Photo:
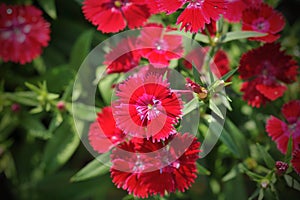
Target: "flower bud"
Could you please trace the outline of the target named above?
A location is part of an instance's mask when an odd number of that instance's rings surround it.
[[[276,166],[276,174],[278,174],[280,176],[284,174],[287,170],[289,166],[288,165],[287,163],[280,161],[276,161],[275,168]]]

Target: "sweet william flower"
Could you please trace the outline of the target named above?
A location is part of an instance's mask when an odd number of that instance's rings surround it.
[[[249,31],[255,31],[263,33],[265,33],[268,35],[261,37],[254,37],[248,39],[253,40],[254,40],[271,43],[272,42],[276,41],[280,36],[278,33],[283,29],[285,25],[285,21],[283,15],[279,12],[273,9],[273,8],[266,4],[262,3],[262,4],[252,7],[249,8],[243,11],[242,20],[242,30]]]
[[[160,10],[167,12],[167,14],[170,14],[182,7],[187,3],[187,5],[183,12],[179,16],[177,19],[177,24],[181,24],[181,30],[184,29],[191,32],[195,33],[200,30],[204,29],[205,25],[210,23],[212,19],[216,21],[220,18],[220,15],[225,13],[227,4],[226,0],[176,0],[172,1],[166,0],[157,0]]]
[[[120,129],[116,127],[116,124],[113,116],[111,107],[104,107],[100,113],[99,112],[97,118],[90,126],[90,127],[88,136],[90,144],[93,148],[93,149],[99,153],[104,153],[108,151],[115,146],[123,141],[125,135]]]
[[[151,15],[150,7],[148,5],[147,1],[141,0],[84,0],[82,8],[85,18],[90,21],[94,25],[98,27],[96,28],[104,33],[114,33],[123,30],[127,26],[132,29],[143,25]]]
[[[139,63],[141,58],[139,51],[135,50],[136,48],[135,44],[136,42],[136,38],[132,37],[122,39],[115,47],[113,47],[109,53],[105,55],[105,59],[103,63],[108,66],[107,67],[107,72],[108,74],[126,72],[137,66],[138,66]]]
[[[284,154],[286,153],[289,139],[291,135],[293,142],[293,150],[298,149],[300,149],[300,100],[293,100],[283,105],[281,111],[286,121],[283,121],[273,116],[272,116],[267,120],[266,129],[266,130],[268,134],[277,145],[277,148]]]
[[[170,60],[174,59],[178,59],[182,56],[183,52],[182,40],[182,36],[178,35],[169,34],[167,33],[175,29],[168,28],[170,27],[165,28],[160,24],[151,23],[144,27],[139,38],[137,42],[137,46],[140,50],[142,56],[148,59],[150,63],[159,68],[164,68],[168,66]]]
[[[0,6],[0,56],[5,62],[10,61],[17,63],[24,64],[30,62],[37,57],[42,53],[42,48],[47,46],[50,39],[50,25],[47,21],[43,19],[42,15],[42,11],[35,7],[30,5],[26,6],[16,5],[7,5],[2,3]]]
[[[199,158],[200,144],[196,139],[187,133],[183,134],[179,133],[162,142],[156,142],[154,143],[150,140],[144,139],[137,144],[133,141],[119,145],[117,149],[113,150],[111,157],[112,166],[110,170],[113,183],[119,188],[126,190],[131,194],[137,197],[144,198],[153,195],[159,195],[164,196],[166,192],[171,193],[177,190],[183,192],[191,186],[197,176],[196,160]],[[124,153],[125,150],[128,153]]]
[[[119,98],[113,103],[113,112],[117,126],[127,134],[135,137],[148,138],[152,137],[152,139],[157,141],[165,139],[171,135],[176,133],[174,126],[182,116],[182,102],[178,95],[170,89],[167,81],[162,79],[161,75],[151,73],[144,76],[132,76],[122,83],[118,84],[116,95]]]
[[[243,97],[244,100],[248,101],[248,105],[249,104],[254,107],[259,107],[264,104],[268,102],[273,101],[277,99],[283,95],[286,89],[286,84],[292,83],[296,80],[298,67],[296,61],[290,56],[285,54],[285,52],[280,50],[280,44],[271,43],[267,43],[262,46],[252,50],[242,55],[239,66],[239,70],[240,78],[246,81],[242,84],[241,91],[244,92]]]
[[[224,14],[224,18],[230,22],[240,22],[242,18],[243,11],[250,7],[254,7],[258,5],[259,6],[262,1],[263,0],[228,0],[227,9],[225,13]]]

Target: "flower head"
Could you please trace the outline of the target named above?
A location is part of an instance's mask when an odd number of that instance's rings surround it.
[[[136,145],[134,141],[121,144],[118,148],[114,150],[111,156],[112,160],[111,174],[112,180],[118,187],[128,191],[132,195],[143,198],[158,194],[162,196],[167,192],[170,193],[178,190],[182,192],[192,184],[197,176],[196,161],[199,157],[199,151],[200,143],[193,137],[187,133],[183,134],[178,133],[164,142],[157,142],[153,143],[151,140],[143,139],[142,142]]]
[[[277,147],[282,153],[286,153],[289,139],[291,135],[293,142],[293,149],[295,149],[299,148],[300,142],[300,100],[293,100],[283,105],[281,111],[283,114],[286,120],[286,122],[279,119],[273,116],[272,116],[267,120],[266,129],[267,132],[272,139],[272,140],[276,142],[277,146]]]
[[[228,20],[230,22],[238,22],[242,19],[242,15],[243,11],[250,7],[254,7],[261,4],[259,3],[262,3],[262,0],[228,0],[227,9],[225,13],[224,14],[224,18]]]
[[[107,69],[107,73],[109,74],[114,73],[126,72],[135,67],[138,66],[141,57],[139,51],[135,50],[135,46],[136,38],[124,38],[107,54],[105,55],[105,59],[104,64],[108,65]]]
[[[94,150],[98,152],[99,153],[103,153],[108,151],[113,147],[123,141],[125,135],[121,130],[116,127],[116,124],[112,114],[112,110],[111,107],[106,107],[102,109],[102,110],[98,115],[98,116],[95,122],[93,122],[90,126],[89,133],[88,138],[89,136],[89,141]]]
[[[40,10],[33,6],[28,6],[12,5],[1,4],[0,7],[0,56],[5,62],[10,61],[22,64],[29,62],[40,55],[42,51],[42,47],[46,47],[50,39],[50,24],[43,19],[41,10]]]
[[[213,20],[217,21],[220,17],[226,10],[226,6],[227,2],[224,0],[177,0],[173,1],[165,0],[157,0],[161,10],[167,12],[167,14],[171,14],[180,8],[186,3],[188,3],[184,10],[177,19],[177,24],[181,24],[181,30],[184,29],[191,32],[195,33],[204,28],[205,24],[209,24]]]
[[[276,172],[278,175],[282,175],[283,174],[287,171],[288,167],[289,167],[287,163],[280,161],[276,161],[275,168],[276,166]]]
[[[296,61],[294,61],[290,55],[286,55],[284,51],[280,51],[280,45],[272,43],[270,44],[266,44],[258,48],[252,50],[244,54],[241,59],[239,69],[240,77],[245,81],[242,86],[241,91],[244,92],[243,99],[248,101],[248,103],[254,107],[259,107],[267,102],[275,100],[283,95],[286,89],[285,83],[286,85],[295,81],[297,76],[297,69],[298,67]]]
[[[93,25],[97,26],[97,29],[105,33],[112,33],[117,32],[123,30],[127,26],[131,28],[142,26],[151,15],[149,6],[147,2],[143,0],[84,0],[82,8],[85,18],[92,22]]]
[[[162,79],[162,76],[155,74],[149,74],[145,76],[136,76],[130,77],[123,83],[119,84],[116,95],[120,98],[113,103],[114,112],[113,112],[116,120],[117,126],[127,134],[137,137],[145,137],[150,139],[151,135],[153,140],[158,140],[165,139],[170,135],[176,133],[174,126],[178,121],[182,113],[182,102],[176,93],[171,91],[168,82]]]
[[[264,42],[268,42],[270,43],[275,41],[281,36],[277,33],[279,32],[283,29],[285,25],[285,21],[283,15],[275,10],[271,7],[266,4],[261,3],[259,6],[251,7],[247,9],[243,12],[242,21],[242,30],[253,31],[255,31],[263,33],[267,33],[267,35],[262,37],[256,37],[250,38],[248,39],[255,40],[256,40]]]
[[[182,55],[183,51],[182,42],[182,36],[176,35],[166,34],[173,30],[170,28],[163,28],[163,26],[159,24],[149,24],[141,31],[141,35],[138,40],[137,46],[141,51],[142,56],[148,59],[150,63],[157,67],[161,67],[163,68],[168,66],[170,60],[175,59],[179,59]]]

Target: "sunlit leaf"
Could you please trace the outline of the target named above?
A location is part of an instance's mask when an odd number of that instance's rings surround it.
[[[57,17],[56,11],[55,0],[38,0],[38,2],[40,5],[51,18],[56,19]]]
[[[230,41],[243,39],[251,37],[261,37],[266,35],[266,33],[262,33],[253,31],[236,31],[234,32],[229,32],[222,36],[222,38],[220,40],[221,43],[225,43]]]
[[[82,181],[99,176],[103,175],[109,172],[109,159],[110,159],[109,155],[111,154],[107,153],[106,153],[101,155],[97,158],[88,163],[87,165],[74,175],[71,179],[71,181],[75,182]],[[100,161],[101,159],[101,163]],[[104,162],[106,163],[103,163]]]

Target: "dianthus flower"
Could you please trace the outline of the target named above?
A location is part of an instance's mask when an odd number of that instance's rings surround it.
[[[84,0],[82,9],[86,19],[88,19],[93,25],[97,26],[97,29],[105,33],[112,33],[117,32],[123,30],[127,25],[130,29],[141,26],[147,21],[151,14],[150,8],[148,5],[147,1],[141,0]]]
[[[112,114],[112,110],[111,107],[106,107],[102,109],[102,110],[98,115],[96,120],[90,126],[89,133],[88,135],[89,141],[94,150],[98,152],[99,153],[104,153],[108,151],[113,147],[123,141],[125,135],[120,129],[116,127],[116,124]]]
[[[268,34],[267,35],[262,37],[254,37],[248,39],[253,40],[254,40],[271,43],[275,41],[281,36],[277,33],[279,32],[283,29],[285,25],[285,21],[283,15],[268,5],[263,3],[257,6],[251,7],[243,11],[242,22],[242,30],[251,31],[255,31],[259,32]]]
[[[113,102],[113,112],[117,126],[127,134],[137,137],[145,137],[150,139],[151,135],[153,140],[163,140],[176,132],[174,125],[177,123],[182,114],[182,102],[178,95],[169,88],[169,85],[166,80],[163,80],[161,75],[153,74],[149,74],[145,76],[132,76],[122,83],[118,84],[116,95],[119,99]]]
[[[244,92],[243,97],[244,101],[245,100],[249,102],[247,103],[254,107],[259,107],[267,102],[275,100],[283,95],[286,89],[286,84],[292,83],[296,80],[298,67],[296,61],[290,56],[285,54],[285,52],[280,50],[280,45],[273,43],[269,44],[268,43],[260,47],[245,53],[240,60],[239,71],[241,79],[246,80],[242,85],[241,91]]]
[[[216,21],[220,18],[220,15],[225,13],[226,9],[226,4],[227,4],[226,0],[176,0],[172,1],[168,0],[157,0],[160,10],[167,12],[167,14],[171,14],[180,8],[186,3],[188,3],[184,10],[177,19],[177,24],[181,23],[181,30],[184,29],[191,32],[195,33],[200,30],[204,29],[205,25],[210,23],[212,19]]]
[[[145,198],[149,196],[158,194],[164,196],[166,192],[170,193],[178,190],[183,192],[191,186],[197,176],[196,160],[199,158],[200,144],[196,139],[187,133],[183,134],[178,133],[170,138],[163,142],[156,142],[154,143],[150,140],[144,139],[137,144],[133,141],[119,145],[112,153],[111,157],[112,167],[110,168],[112,180],[117,187],[128,191],[129,193],[141,198]]]
[[[42,53],[42,47],[46,47],[50,39],[50,24],[42,18],[42,11],[35,7],[30,5],[26,6],[1,4],[0,7],[0,56],[5,62],[10,61],[17,63],[23,64],[27,63],[31,61]]]
[[[174,59],[178,59],[182,56],[183,52],[182,41],[182,36],[178,35],[172,35],[167,33],[174,29],[168,28],[163,28],[163,26],[159,24],[149,24],[143,28],[140,36],[137,43],[137,46],[141,51],[142,56],[148,59],[150,63],[157,67],[161,67],[163,68],[168,66],[170,60]]]
[[[107,54],[105,55],[105,59],[104,64],[108,65],[107,69],[107,73],[109,74],[114,73],[126,72],[135,67],[138,66],[141,57],[139,51],[135,50],[136,48],[135,46],[136,38],[124,38]]]

